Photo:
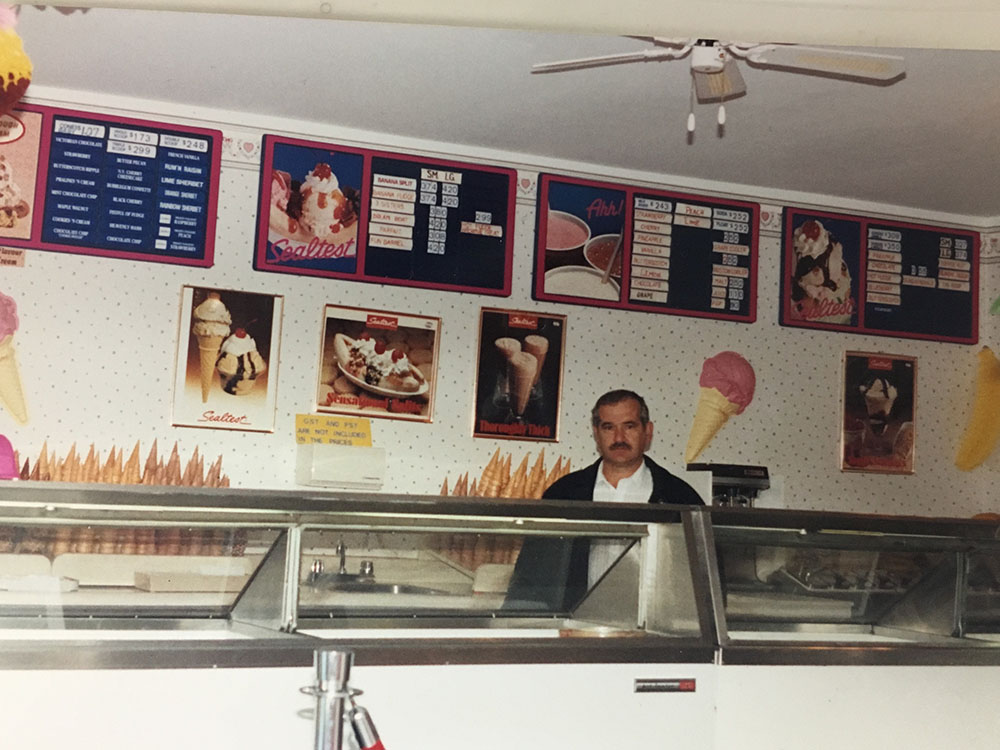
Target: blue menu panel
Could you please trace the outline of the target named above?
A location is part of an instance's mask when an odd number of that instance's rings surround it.
[[[756,204],[543,174],[539,178],[534,289],[535,299],[650,312],[751,322],[756,318],[757,225],[759,208]]]
[[[780,318],[781,325],[910,338],[916,338],[972,344],[978,341],[978,264],[979,234],[968,231],[789,208],[784,213],[782,295]]]
[[[32,107],[43,114],[38,190],[34,203],[43,207],[36,213],[36,230],[26,245],[40,249],[205,266],[212,264],[219,173],[221,133],[215,131]]]

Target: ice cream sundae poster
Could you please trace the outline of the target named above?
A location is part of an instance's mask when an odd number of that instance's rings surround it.
[[[268,139],[263,156],[261,182],[261,201],[259,210],[256,267],[261,270],[289,271],[300,274],[340,275],[354,276],[358,269],[358,236],[364,161],[363,152],[348,148],[326,146],[309,142]]]
[[[861,222],[828,214],[806,213],[788,209],[783,242],[784,273],[783,278],[782,323],[794,325],[850,330],[858,326],[862,231]]]
[[[880,353],[854,352],[848,351],[844,358],[843,409],[841,444],[841,470],[848,471],[909,474],[914,472],[915,418],[917,361],[912,357]]]
[[[271,432],[274,428],[279,344],[283,299],[279,296],[224,289],[184,286],[182,292],[172,422],[175,426],[204,427],[218,429]]]
[[[327,305],[324,311],[323,330],[315,409],[319,411],[424,422],[432,421],[441,324],[439,318],[402,313]]]
[[[30,238],[34,214],[42,118],[38,112],[16,111],[0,118],[0,238],[25,240]]]
[[[485,308],[481,311],[474,413],[473,436],[553,442],[558,441],[563,362],[565,346],[566,316]]]

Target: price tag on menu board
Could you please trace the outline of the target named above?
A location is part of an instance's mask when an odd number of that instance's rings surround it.
[[[757,225],[759,208],[756,204],[543,174],[539,179],[534,289],[534,299],[670,314],[753,322],[756,316]]]
[[[261,189],[254,268],[260,270],[504,296],[510,296],[516,175],[514,170],[303,141],[265,135],[262,159]]]
[[[212,266],[221,153],[221,133],[217,131],[31,105],[27,105],[0,119],[0,240],[3,244],[52,251],[208,267]]]
[[[781,324],[790,326],[971,344],[978,341],[978,269],[979,235],[975,232],[789,208],[785,210],[782,241],[783,255]]]

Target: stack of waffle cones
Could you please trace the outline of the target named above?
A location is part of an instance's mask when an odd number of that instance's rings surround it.
[[[482,472],[478,481],[474,478],[470,487],[467,473],[460,476],[454,485],[451,496],[514,499],[540,499],[545,490],[558,479],[570,472],[570,460],[560,456],[551,470],[546,471],[544,448],[539,453],[529,471],[530,453],[524,456],[512,473],[513,458],[512,453],[502,457],[498,448]],[[511,564],[515,562],[521,546],[519,538],[501,535],[489,535],[455,534],[442,539],[440,552],[465,569],[472,571],[487,563]],[[441,489],[441,496],[449,496],[448,481],[446,477]]]
[[[240,557],[244,555],[247,541],[246,529],[191,528],[179,527],[145,528],[102,526],[67,526],[25,527],[0,526],[0,553],[29,554],[41,554],[53,559],[62,554],[95,554],[223,556]]]
[[[140,458],[140,445],[138,440],[126,461],[124,450],[112,447],[106,459],[102,460],[92,443],[86,457],[81,459],[74,444],[63,459],[44,444],[38,458],[33,465],[26,458],[20,470],[20,478],[24,480],[137,485],[161,485],[195,487],[229,487],[229,477],[221,473],[221,454],[206,470],[204,459],[196,448],[183,469],[176,442],[167,461],[157,457],[157,444],[155,440],[143,464]]]

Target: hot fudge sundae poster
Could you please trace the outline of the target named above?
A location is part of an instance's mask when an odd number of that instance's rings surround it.
[[[916,358],[878,353],[846,352],[844,364],[843,417],[841,448],[841,470],[886,473],[914,473],[914,437],[916,386]]]
[[[481,314],[473,431],[473,436],[554,442],[558,440],[563,358],[565,343],[566,316],[528,312],[491,309],[482,309]]]
[[[279,340],[283,297],[231,290],[186,286],[182,290],[181,313],[173,407],[173,424],[179,426],[270,432],[274,429]]]
[[[325,309],[316,409],[320,411],[426,422],[432,421],[441,319],[422,316],[328,305]]]
[[[17,112],[0,117],[0,238],[25,239],[30,238],[33,219],[42,116],[35,112]]]
[[[275,141],[264,155],[258,237],[258,268],[269,270],[319,271],[326,273],[354,274],[358,266],[358,231],[364,156],[359,152],[343,148],[334,149],[304,142]]]
[[[824,214],[810,214],[788,211],[784,240],[785,276],[783,280],[783,320],[822,327],[843,327],[847,329],[857,327],[860,275],[861,237],[861,223]]]

